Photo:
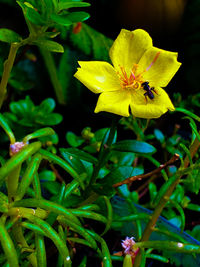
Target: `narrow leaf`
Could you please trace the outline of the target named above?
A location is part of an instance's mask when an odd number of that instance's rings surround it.
[[[1,220],[0,221],[0,239],[1,245],[3,249],[6,256],[7,260],[9,264],[9,266],[18,267],[19,267],[17,253],[13,243],[10,236],[7,231]]]
[[[62,45],[56,42],[49,40],[43,39],[39,39],[33,42],[33,43],[38,46],[47,50],[48,51],[52,52],[56,52],[63,53],[64,51],[64,49]]]
[[[156,152],[156,148],[151,145],[147,143],[142,141],[132,140],[122,140],[124,141],[120,141],[112,145],[111,148],[118,151],[131,152],[142,154],[152,154]]]
[[[3,28],[1,28],[0,31],[0,41],[9,43],[20,42],[22,39],[20,35],[13,31],[9,29]]]
[[[2,180],[10,173],[19,165],[27,159],[33,154],[39,150],[41,146],[41,143],[39,142],[35,142],[31,144],[26,146],[20,151],[7,161],[0,169],[0,180]]]

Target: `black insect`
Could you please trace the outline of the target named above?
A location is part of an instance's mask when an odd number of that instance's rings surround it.
[[[146,92],[144,94],[145,98],[149,97],[149,99],[153,100],[154,99],[154,95],[153,92],[156,93],[154,87],[150,87],[149,84],[149,82],[145,81],[147,82],[144,82],[141,84],[143,88]]]

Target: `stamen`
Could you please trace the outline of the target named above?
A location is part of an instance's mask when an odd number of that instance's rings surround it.
[[[133,78],[135,80],[136,77],[135,76],[133,72],[134,71],[131,71],[130,78],[130,79]]]
[[[143,81],[142,77],[142,73],[136,75],[136,73],[138,66],[137,64],[134,64],[129,76],[127,74],[124,67],[119,65],[121,72],[117,72],[117,73],[119,76],[120,83],[122,88],[129,89],[139,89],[141,88],[141,84]]]
[[[160,50],[159,52],[157,52],[153,60],[150,65],[146,68],[146,71],[148,71],[156,61],[158,58],[161,52]]]
[[[128,80],[128,77],[126,72],[124,68],[125,67],[120,66],[120,68],[122,72],[122,74],[123,74],[125,79]]]

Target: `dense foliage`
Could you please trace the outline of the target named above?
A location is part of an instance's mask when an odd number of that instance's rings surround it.
[[[0,244],[0,265],[4,267],[31,266],[37,267],[54,266],[122,266],[126,267],[156,265],[159,261],[159,266],[200,266],[200,242],[199,211],[200,169],[199,150],[200,144],[199,121],[199,99],[198,60],[199,54],[198,11],[200,7],[200,0],[195,0],[186,7],[182,32],[185,38],[181,42],[185,56],[180,55],[180,60],[183,64],[180,74],[171,85],[175,88],[169,93],[175,108],[157,119],[135,117],[131,115],[125,117],[103,112],[93,115],[96,99],[74,76],[78,66],[78,61],[105,61],[110,62],[109,51],[113,44],[113,40],[100,32],[87,22],[93,4],[80,0],[18,0],[0,0],[1,10],[10,10],[8,14],[9,22],[0,22],[0,127]],[[99,1],[104,8],[109,4],[104,1]],[[193,32],[188,26],[191,16]],[[174,51],[179,49],[175,42],[173,46]],[[153,89],[150,93],[160,97]],[[186,86],[191,86],[192,90],[187,90]],[[144,101],[154,101],[144,97]]]

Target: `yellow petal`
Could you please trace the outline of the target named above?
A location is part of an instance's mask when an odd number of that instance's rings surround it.
[[[130,93],[124,90],[125,91],[121,90],[120,91],[106,92],[101,93],[98,99],[98,101],[95,109],[95,113],[97,113],[101,111],[104,111],[127,117],[130,115],[129,111],[129,107],[131,99],[131,97]]]
[[[124,66],[128,76],[134,64],[137,64],[144,53],[148,48],[152,47],[152,40],[148,33],[142,29],[138,29],[133,31],[129,31],[124,29],[122,29],[116,40],[114,42],[110,50],[109,54],[113,64],[116,69],[120,71],[119,66]]]
[[[100,93],[104,91],[113,91],[118,90],[121,88],[119,79],[117,74],[115,70],[112,65],[106,62],[96,61],[80,61],[78,62],[81,68],[78,68],[77,72],[74,75],[78,80],[82,82],[85,86],[93,92],[96,93]]]
[[[158,118],[169,110],[173,111],[175,109],[170,99],[165,91],[161,88],[156,88],[156,93],[152,92],[154,95],[154,99],[150,100],[148,96],[145,97],[144,94],[146,91],[142,89],[140,89],[132,93],[132,97],[130,106],[132,114],[136,117],[144,118],[149,119],[154,118]]]
[[[150,86],[160,87],[164,87],[167,86],[167,85],[178,70],[181,65],[181,63],[177,61],[177,53],[173,52],[166,51],[155,47],[152,47],[146,51],[139,62],[139,67],[138,72],[143,71],[141,70],[146,70],[143,75],[143,77],[145,81],[149,81]]]

